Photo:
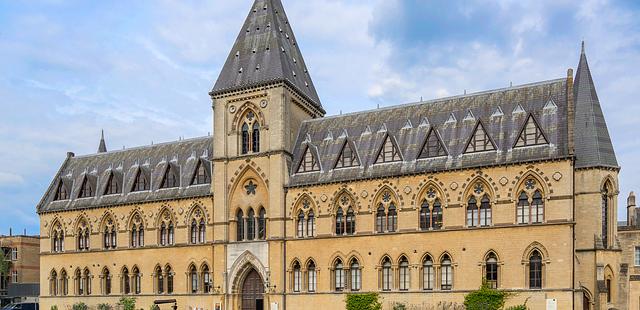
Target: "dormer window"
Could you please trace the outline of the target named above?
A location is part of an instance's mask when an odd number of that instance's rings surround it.
[[[170,163],[165,172],[162,183],[161,184],[161,188],[174,188],[179,186],[179,182],[178,177],[177,177],[173,167]]]
[[[138,169],[134,183],[132,188],[132,192],[144,191],[148,191],[150,188],[150,184],[142,170],[143,169]]]
[[[297,170],[297,173],[301,173],[312,172],[320,171],[320,167],[315,157],[312,153],[310,147],[307,146],[301,161]]]
[[[522,129],[518,139],[516,142],[515,147],[522,147],[549,144],[533,115],[529,115],[529,116]]]
[[[207,184],[211,183],[211,180],[204,164],[202,160],[198,160],[194,175],[192,180],[191,185],[196,185]]]
[[[121,188],[119,183],[113,172],[111,173],[110,173],[104,195],[110,195],[117,194],[121,193]]]
[[[402,159],[399,151],[397,147],[393,141],[392,142],[391,136],[387,135],[382,146],[379,151],[378,156],[375,162],[376,164],[394,162],[401,161]]]
[[[472,153],[490,151],[495,151],[496,147],[493,142],[490,138],[481,122],[478,122],[475,129],[473,134],[470,139],[467,146],[465,153]]]
[[[348,141],[345,142],[339,156],[334,169],[353,167],[359,166],[360,164],[356,153],[353,149]]]
[[[250,153],[248,152],[256,153],[260,151],[260,126],[257,119],[255,114],[253,111],[249,111],[245,116],[243,125],[242,126],[242,154],[244,155]]]
[[[55,197],[54,196],[54,201],[65,200],[69,199],[69,196],[66,187],[64,186],[64,182],[61,180],[60,180],[58,185]]]
[[[431,129],[429,132],[419,155],[418,158],[422,159],[429,158],[439,157],[443,156],[447,156],[447,153],[435,129]]]
[[[92,185],[87,176],[84,177],[84,178],[78,198],[84,198],[93,197],[95,193]]]

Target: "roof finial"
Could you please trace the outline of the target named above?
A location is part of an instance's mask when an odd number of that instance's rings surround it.
[[[101,137],[98,149],[98,153],[106,153],[107,151],[106,145],[104,137],[104,130],[101,130]]]
[[[586,41],[582,40],[581,47],[581,54],[585,54],[585,42]]]

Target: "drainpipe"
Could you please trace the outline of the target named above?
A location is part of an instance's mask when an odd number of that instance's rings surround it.
[[[287,294],[286,288],[287,286],[287,277],[286,273],[287,259],[287,246],[286,225],[287,221],[286,216],[286,198],[288,193],[288,189],[286,187],[284,190],[284,194],[283,213],[284,220],[283,223],[283,248],[284,246],[283,253],[283,298],[283,310],[286,310]]]

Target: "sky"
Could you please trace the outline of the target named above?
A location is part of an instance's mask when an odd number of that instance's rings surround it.
[[[70,150],[78,155],[95,153],[103,128],[109,150],[208,135],[212,129],[211,101],[208,95],[251,6],[253,0],[142,0],[138,1],[24,0],[0,0],[0,234],[7,234],[10,226],[16,232],[37,233],[39,225],[35,207]],[[595,0],[540,0],[532,1],[498,0],[432,1],[421,0],[282,0],[324,107],[330,115],[443,97],[551,79],[566,77],[567,68],[577,68],[581,41],[585,40],[589,62],[621,169],[619,219],[625,218],[626,197],[631,190],[640,190],[640,141],[636,124],[639,120],[640,64],[640,2]]]

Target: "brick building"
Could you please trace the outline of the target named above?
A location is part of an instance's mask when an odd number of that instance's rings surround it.
[[[14,301],[34,300],[39,296],[40,262],[39,258],[40,248],[40,243],[39,236],[15,235],[8,236],[0,236],[0,247],[5,258],[9,263],[9,271],[5,274],[0,274],[0,304],[5,305]]]

